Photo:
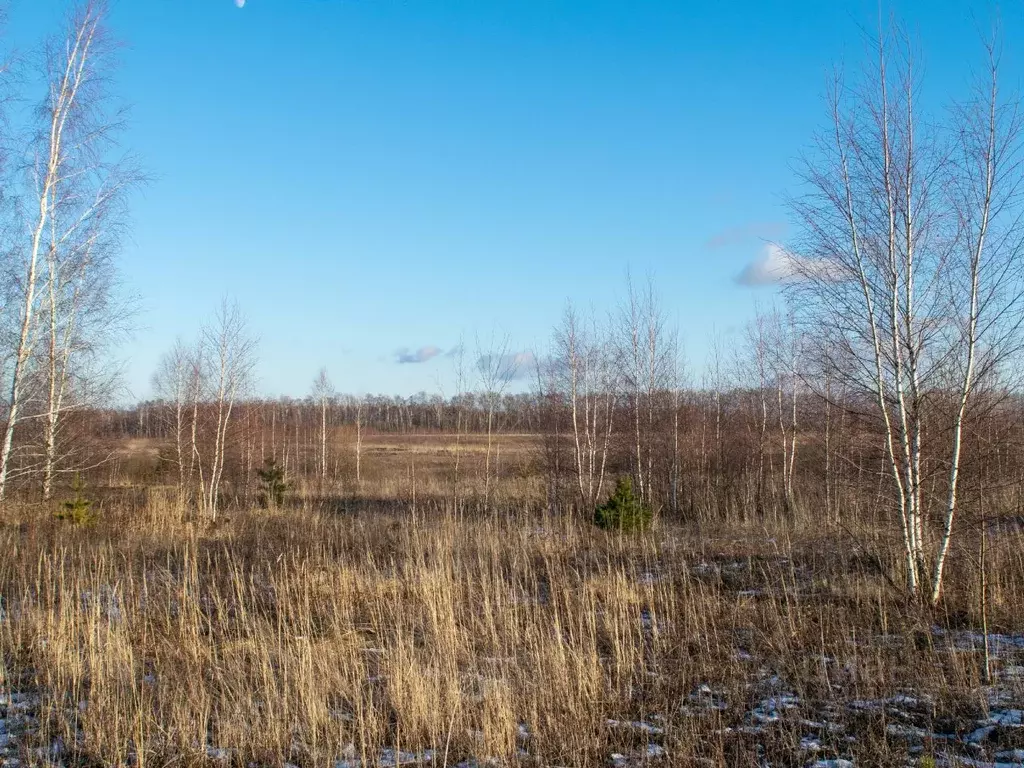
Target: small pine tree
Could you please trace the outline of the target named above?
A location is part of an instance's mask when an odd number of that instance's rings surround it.
[[[623,532],[633,532],[645,530],[650,527],[653,517],[651,509],[639,501],[634,495],[630,478],[626,476],[619,479],[614,491],[607,501],[596,509],[594,519],[595,524],[602,529]]]
[[[82,526],[93,525],[96,521],[96,513],[92,508],[92,501],[84,495],[85,485],[80,476],[76,473],[72,487],[75,494],[72,499],[64,501],[55,513],[56,519],[69,522],[75,525]]]
[[[288,486],[284,478],[284,469],[278,466],[272,457],[264,461],[264,467],[256,471],[260,481],[260,500],[263,505],[269,507],[276,507],[282,505]]]

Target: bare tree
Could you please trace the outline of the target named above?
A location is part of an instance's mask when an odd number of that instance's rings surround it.
[[[327,368],[321,368],[314,382],[312,391],[313,397],[320,411],[319,448],[319,459],[318,466],[321,483],[326,482],[327,470],[327,417],[329,404],[335,395],[334,389],[327,372]]]
[[[633,461],[639,495],[643,501],[649,503],[653,495],[654,430],[657,392],[669,389],[675,353],[673,340],[666,330],[664,315],[651,278],[642,292],[637,289],[631,278],[627,276],[627,296],[620,310],[616,346],[617,363],[623,378],[623,386],[630,399],[633,427]]]
[[[104,26],[107,10],[103,0],[87,0],[73,10],[64,37],[46,50],[47,99],[39,111],[41,126],[31,143],[29,164],[32,185],[27,244],[10,248],[22,265],[17,294],[18,313],[7,407],[7,421],[0,450],[0,499],[5,494],[16,428],[25,414],[26,392],[41,324],[49,338],[44,362],[48,366],[44,447],[44,495],[49,495],[52,486],[59,421],[63,411],[73,356],[81,350],[90,315],[108,310],[110,257],[116,245],[120,208],[126,189],[137,177],[126,166],[108,160],[122,119],[107,109],[106,74],[113,50]],[[92,330],[105,328],[93,323]]]
[[[118,136],[123,128],[122,114],[108,107],[110,99],[104,85],[114,49],[101,27],[106,9],[99,3],[83,6],[72,20],[72,35],[84,25],[98,26],[74,109],[64,129],[64,155],[60,172],[50,187],[44,297],[46,351],[41,363],[46,371],[46,392],[43,457],[43,498],[49,500],[58,463],[58,434],[67,412],[95,402],[108,393],[117,369],[103,365],[107,347],[125,333],[131,305],[118,300],[116,259],[126,219],[125,206],[127,193],[143,179],[130,157],[111,162],[107,157],[116,150]],[[68,44],[63,42],[50,48],[47,55],[50,83],[60,80],[67,68]]]
[[[494,419],[497,406],[505,392],[518,373],[524,359],[522,355],[510,352],[510,338],[506,335],[497,341],[492,333],[488,347],[484,350],[478,336],[476,341],[477,353],[477,368],[480,386],[486,405],[485,493],[486,504],[490,504],[491,480],[491,470],[493,447]]]
[[[683,405],[685,371],[683,353],[677,336],[672,339],[672,352],[669,370],[671,389],[672,427],[672,457],[670,481],[670,501],[672,513],[678,515],[680,511],[680,495],[682,479],[682,463],[680,439],[680,433],[681,427],[680,418]]]
[[[1018,207],[1020,121],[1016,103],[1004,103],[999,92],[995,49],[990,46],[987,76],[973,99],[954,108],[946,121],[921,119],[915,102],[918,88],[910,45],[899,32],[879,35],[876,64],[861,89],[847,90],[838,77],[830,97],[831,126],[804,165],[808,193],[792,202],[803,227],[789,262],[798,279],[790,285],[790,297],[805,321],[833,328],[851,364],[842,372],[851,390],[875,401],[902,539],[908,588],[913,595],[928,594],[933,602],[940,600],[944,567],[957,508],[963,427],[981,370],[994,374],[1008,353],[1016,350],[1021,306],[1020,231]],[[930,433],[932,455],[945,455],[949,470],[943,528],[937,542],[929,532],[924,485],[926,470],[925,418],[930,401],[951,384],[958,401],[951,438],[944,446]]]
[[[362,488],[362,446],[363,430],[366,401],[365,397],[360,396],[356,398],[355,409],[355,417],[356,435],[355,446],[356,468],[356,481],[358,490]]]
[[[204,503],[205,510],[214,520],[217,514],[220,485],[222,480],[229,425],[236,399],[251,382],[252,373],[256,363],[256,341],[248,332],[245,320],[237,304],[225,299],[218,310],[212,324],[203,331],[204,343],[210,351],[211,367],[215,401],[215,426],[214,445]]]
[[[572,428],[574,469],[580,509],[586,511],[594,508],[598,499],[603,493],[614,421],[615,403],[618,388],[610,338],[606,329],[600,329],[593,319],[585,326],[570,303],[566,308],[561,325],[556,331],[554,342],[556,353],[553,365],[556,376],[556,386],[568,404]]]
[[[186,471],[186,448],[185,443],[188,414],[187,409],[190,402],[195,372],[195,350],[190,349],[179,339],[169,352],[165,353],[161,359],[153,380],[154,392],[171,406],[171,430],[173,438],[178,478],[178,492],[179,504],[184,504],[189,481]]]
[[[763,514],[765,510],[766,484],[768,455],[769,391],[771,375],[770,359],[772,355],[768,316],[759,306],[755,306],[755,313],[747,328],[747,347],[745,356],[742,349],[737,348],[735,364],[737,380],[743,381],[745,372],[752,371],[756,378],[749,389],[752,414],[756,414],[755,419],[757,426],[757,461],[755,499],[756,513]]]
[[[785,318],[776,306],[769,314],[767,320],[768,345],[771,376],[775,381],[777,413],[782,454],[781,461],[784,499],[788,509],[792,510],[795,502],[794,493],[794,475],[797,450],[798,407],[801,379],[802,340],[791,311]]]
[[[201,334],[192,349],[188,361],[188,395],[191,406],[191,415],[189,435],[189,465],[185,485],[186,489],[192,489],[197,473],[199,482],[199,492],[197,498],[197,506],[202,506],[206,497],[206,486],[199,440],[200,406],[206,396],[209,378],[208,373],[209,358],[204,336]]]
[[[705,495],[706,499],[721,500],[721,490],[722,468],[724,464],[724,440],[722,395],[729,384],[723,360],[724,355],[722,336],[717,331],[712,334],[709,344],[709,358],[705,373],[705,389],[710,389],[714,415],[714,462],[710,459],[706,446],[706,438],[702,436],[701,462],[706,474]]]
[[[957,511],[962,459],[963,436],[969,408],[979,382],[998,370],[1007,357],[1018,350],[1024,291],[1024,276],[1019,258],[1024,241],[1018,197],[1022,183],[1020,147],[1022,121],[1018,102],[1002,100],[999,88],[999,65],[996,45],[989,45],[987,74],[979,81],[974,98],[954,110],[959,128],[951,165],[953,200],[958,235],[949,267],[945,272],[951,283],[950,365],[957,394],[950,451],[949,474],[940,547],[934,563],[931,583],[933,604],[940,600],[944,571]]]

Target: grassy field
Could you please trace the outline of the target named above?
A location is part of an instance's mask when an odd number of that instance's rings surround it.
[[[629,536],[599,531],[587,521],[548,516],[541,509],[543,483],[528,471],[537,445],[523,436],[502,438],[503,471],[490,505],[481,503],[474,465],[482,460],[480,438],[461,442],[467,478],[454,484],[451,438],[417,436],[415,440],[371,438],[363,445],[367,472],[361,491],[334,503],[296,496],[285,508],[234,510],[214,523],[179,509],[159,493],[105,501],[92,527],[70,527],[39,506],[12,507],[0,530],[0,748],[5,766],[24,765],[405,765],[680,765],[865,766],[1012,763],[1024,756],[1024,534],[1010,525],[987,535],[985,584],[965,547],[957,579],[938,613],[911,604],[887,581],[888,566],[867,545],[883,531],[824,527],[811,509],[783,521],[722,525],[661,521],[649,532]]]

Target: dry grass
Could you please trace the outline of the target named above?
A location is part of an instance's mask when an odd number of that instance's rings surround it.
[[[962,649],[956,629],[981,624],[970,569],[938,617],[904,604],[871,561],[833,531],[826,536],[796,527],[702,531],[664,525],[644,537],[611,537],[578,523],[526,513],[459,517],[437,504],[421,504],[417,513],[341,515],[315,509],[237,512],[215,527],[179,514],[154,496],[143,509],[107,508],[100,526],[85,531],[62,527],[39,510],[23,510],[0,530],[2,690],[31,694],[24,717],[7,712],[21,761],[40,764],[58,744],[65,763],[191,765],[227,760],[238,765],[329,765],[340,758],[376,761],[385,747],[430,756],[435,765],[489,757],[499,764],[607,766],[610,756],[676,765],[804,765],[815,753],[801,748],[801,738],[817,736],[823,755],[848,755],[864,765],[904,765],[913,745],[889,727],[909,717],[926,732],[972,729],[996,693],[1020,701],[1019,678],[985,689],[981,652]],[[1007,633],[1021,631],[1024,577],[1019,536],[1006,534],[990,550],[990,622]],[[850,705],[881,699],[908,692],[927,704],[907,714]],[[766,714],[764,700],[786,694],[795,706]],[[918,745],[925,755],[942,746],[926,735]]]

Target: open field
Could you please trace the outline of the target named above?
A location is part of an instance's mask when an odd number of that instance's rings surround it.
[[[664,521],[647,533],[630,536],[598,531],[588,521],[545,514],[535,495],[509,505],[504,494],[523,488],[510,469],[500,482],[502,502],[492,507],[395,486],[376,496],[373,476],[397,475],[415,459],[420,488],[444,489],[452,452],[451,437],[367,438],[365,494],[329,504],[322,496],[295,498],[282,510],[232,510],[215,523],[158,501],[107,500],[95,527],[69,529],[35,505],[0,527],[2,607],[0,729],[5,764],[206,765],[754,765],[881,766],[1013,763],[1024,753],[1024,535],[1010,524],[987,535],[985,603],[978,571],[967,566],[937,612],[908,601],[886,576],[890,566],[864,548],[881,531],[822,528],[806,510],[784,521],[721,525]],[[507,467],[526,467],[536,440],[503,437]],[[479,436],[461,443],[466,456],[479,453]],[[387,512],[373,500],[388,497]]]
[[[1024,113],[1021,13],[981,17],[977,1],[779,3],[397,2],[0,0],[0,768],[734,768],[1024,768]],[[942,45],[926,55],[919,33]]]

